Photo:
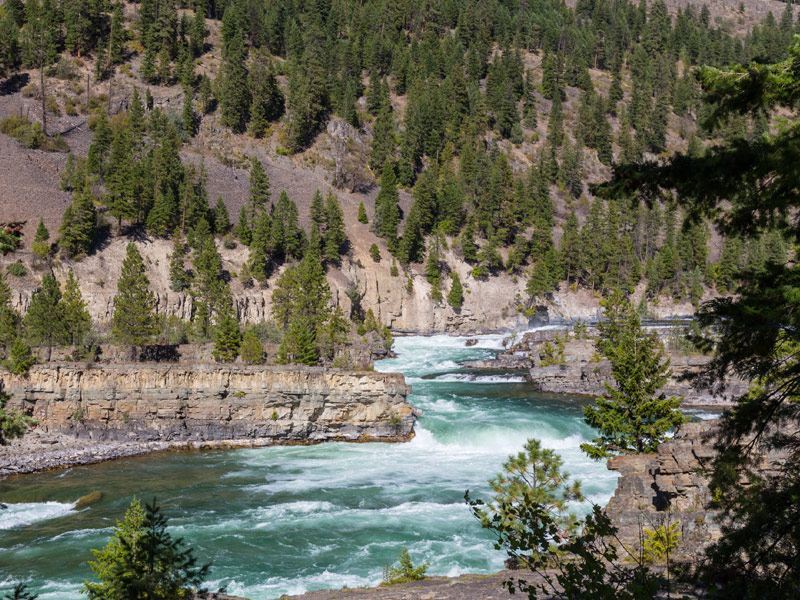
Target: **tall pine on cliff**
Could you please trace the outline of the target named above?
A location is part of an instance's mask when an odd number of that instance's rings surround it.
[[[64,325],[65,341],[71,345],[81,345],[91,329],[91,321],[87,306],[80,292],[79,281],[70,268],[61,300],[61,307]]]
[[[596,405],[584,407],[584,415],[587,423],[601,434],[590,443],[581,444],[581,449],[594,459],[603,459],[616,454],[637,454],[655,452],[659,444],[667,439],[668,433],[687,420],[680,410],[681,398],[657,396],[657,392],[669,379],[671,372],[661,344],[655,333],[648,333],[642,328],[639,315],[634,306],[618,290],[603,302],[604,316],[597,326],[599,335],[596,345],[599,352],[610,361],[613,384],[605,383],[607,398],[597,398]]]
[[[47,347],[47,360],[50,360],[52,347],[61,344],[65,337],[65,329],[61,289],[55,278],[50,273],[45,273],[42,280],[40,289],[33,294],[30,305],[23,321],[23,325],[27,339],[34,345],[40,345]]]
[[[114,299],[114,309],[112,319],[112,332],[118,343],[131,346],[133,356],[136,357],[136,351],[151,342],[158,331],[158,321],[156,313],[156,298],[151,289],[144,262],[135,244],[131,242],[127,245],[125,258],[122,264],[122,270],[117,285],[117,294]]]

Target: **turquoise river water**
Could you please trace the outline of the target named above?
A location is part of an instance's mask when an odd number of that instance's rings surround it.
[[[487,482],[509,454],[517,452],[528,438],[535,437],[561,453],[569,473],[581,480],[588,500],[603,505],[612,494],[618,475],[581,454],[578,445],[593,433],[581,420],[582,399],[537,393],[517,374],[483,375],[460,370],[461,361],[491,357],[500,348],[501,336],[481,336],[478,345],[467,349],[464,338],[439,336],[398,338],[394,347],[398,357],[377,363],[377,370],[403,372],[414,390],[409,400],[425,413],[417,423],[415,439],[405,444],[358,444],[334,443],[308,447],[283,447],[188,453],[163,453],[0,481],[0,500],[9,506],[0,512],[0,595],[22,580],[44,599],[79,599],[81,584],[92,575],[86,563],[92,558],[90,549],[103,547],[134,494],[147,500],[156,495],[170,521],[170,532],[192,544],[201,560],[213,562],[209,590],[225,586],[229,593],[260,600],[317,589],[375,585],[381,581],[384,565],[392,563],[405,545],[415,562],[429,561],[431,574],[455,575],[467,572],[492,572],[502,568],[504,556],[470,514],[462,498],[467,488],[474,497],[487,497]],[[74,510],[76,499],[95,490],[103,492],[102,501],[80,511]]]

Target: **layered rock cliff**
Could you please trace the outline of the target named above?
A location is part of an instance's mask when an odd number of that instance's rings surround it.
[[[654,530],[663,525],[680,522],[681,542],[672,558],[681,561],[691,561],[701,557],[704,549],[721,536],[718,512],[710,508],[713,493],[709,485],[709,470],[715,454],[714,445],[717,433],[718,420],[686,424],[675,434],[674,438],[659,445],[657,454],[614,457],[608,461],[608,468],[620,472],[617,489],[605,509],[617,527],[620,541],[630,548],[639,548],[643,529]],[[783,457],[777,453],[763,455],[758,468],[766,474],[781,465]]]
[[[597,353],[593,339],[568,339],[568,332],[556,330],[540,330],[527,333],[517,342],[509,344],[508,350],[493,360],[468,362],[466,366],[473,368],[510,370],[526,370],[528,379],[540,390],[544,392],[599,396],[606,395],[605,383],[612,383],[611,364]],[[722,390],[711,391],[695,388],[687,377],[700,372],[710,361],[712,357],[698,354],[685,354],[677,350],[670,351],[671,340],[663,339],[669,356],[672,375],[667,383],[659,392],[669,396],[682,396],[685,400],[684,405],[713,406],[730,406],[735,398],[744,394],[748,388],[747,382],[731,377]],[[561,341],[561,351],[557,343],[558,337]],[[547,364],[555,361],[562,364]]]
[[[98,367],[65,364],[34,367],[27,377],[3,375],[3,387],[12,397],[9,406],[21,409],[38,421],[37,431],[97,441],[194,441],[255,440],[273,443],[309,443],[333,440],[364,441],[395,441],[411,439],[417,413],[405,399],[410,390],[402,375],[289,366],[283,367],[258,367],[203,365],[105,365]]]

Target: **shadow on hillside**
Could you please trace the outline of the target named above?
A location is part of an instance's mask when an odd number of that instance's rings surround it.
[[[0,83],[0,96],[5,96],[15,94],[28,84],[30,78],[28,73],[17,73]]]

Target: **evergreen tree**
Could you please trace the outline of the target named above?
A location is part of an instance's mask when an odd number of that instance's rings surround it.
[[[229,292],[227,284],[222,275],[222,261],[213,238],[209,236],[201,240],[194,253],[193,258],[195,273],[191,293],[193,300],[193,310],[192,321],[195,326],[195,333],[199,339],[206,340],[211,339],[212,327],[215,319],[226,306],[229,301]]]
[[[376,243],[372,243],[369,250],[370,255],[374,262],[380,262],[381,256],[380,250]]]
[[[338,263],[341,255],[347,245],[343,213],[337,196],[330,191],[326,198],[325,211],[325,218],[326,226],[322,238],[323,254],[323,258],[334,263]]]
[[[59,229],[59,246],[69,257],[73,258],[86,255],[91,249],[94,241],[97,223],[97,215],[92,195],[88,188],[84,189],[74,194],[72,203],[66,209],[62,217],[62,223]]]
[[[8,357],[3,363],[6,368],[13,374],[25,376],[29,373],[30,369],[36,362],[36,358],[33,354],[30,347],[26,344],[22,337],[16,337],[10,347],[8,353]]]
[[[62,294],[59,284],[51,274],[45,273],[42,279],[40,289],[33,294],[29,308],[23,320],[23,325],[28,341],[35,345],[45,346],[47,350],[47,361],[51,358],[52,347],[61,344],[66,337],[63,307],[61,302]]]
[[[168,600],[182,597],[195,592],[205,594],[202,585],[209,573],[209,565],[199,566],[192,549],[186,548],[182,539],[174,539],[167,531],[167,520],[160,511],[155,499],[142,510],[140,503],[135,497],[123,520],[117,523],[109,544],[102,550],[93,550],[96,560],[90,563],[94,574],[98,581],[85,583],[84,590],[91,600],[106,600],[110,598],[145,598],[153,600]]]
[[[252,329],[248,329],[244,334],[240,350],[241,356],[243,361],[248,364],[259,364],[264,362],[264,350],[262,344]]]
[[[49,232],[43,222],[44,221],[40,217],[40,221],[35,233],[32,245],[32,251],[35,256],[40,259],[45,259],[49,257],[50,253],[50,245],[48,242],[50,236]]]
[[[361,200],[358,209],[358,221],[363,224],[368,224],[368,219],[366,211],[363,200]]]
[[[216,322],[216,326],[214,336],[214,348],[212,353],[216,361],[221,362],[231,362],[235,360],[238,355],[241,342],[241,334],[239,325],[233,313],[232,302],[228,302],[218,315]]]
[[[79,286],[79,281],[70,268],[61,300],[61,312],[63,319],[65,339],[68,344],[75,346],[81,345],[90,331],[91,327],[91,320],[86,303],[81,294]]]
[[[248,71],[246,61],[246,50],[244,36],[238,33],[225,48],[218,87],[218,94],[223,124],[230,128],[235,132],[239,133],[245,130],[250,117],[249,113],[252,100],[248,83]]]
[[[231,227],[229,215],[226,204],[220,194],[214,212],[214,231],[220,235],[226,235]]]
[[[250,118],[249,129],[255,138],[263,137],[270,122],[277,120],[283,115],[285,108],[285,98],[277,82],[271,60],[263,51],[259,51],[254,58],[249,75],[249,83],[252,100],[250,108]]]
[[[246,246],[249,246],[251,242],[253,232],[249,223],[247,206],[245,205],[241,208],[236,230],[237,236],[240,242]]]
[[[173,243],[172,252],[170,256],[169,276],[170,282],[170,289],[176,292],[181,292],[187,289],[191,283],[191,278],[185,267],[186,245],[184,239],[177,230],[173,236]]]
[[[387,240],[390,250],[396,248],[397,243],[398,227],[400,216],[398,204],[398,195],[394,167],[387,161],[383,166],[379,192],[375,199],[375,209],[372,228],[375,233]]]
[[[114,306],[112,320],[112,332],[116,340],[121,344],[131,346],[135,358],[136,351],[151,342],[158,331],[158,320],[155,312],[157,303],[156,298],[151,289],[144,262],[135,244],[131,242],[127,246],[125,259],[123,260],[121,273],[117,283],[117,293],[114,299]]]
[[[263,164],[257,159],[254,156],[251,161],[249,185],[250,187],[249,192],[248,217],[251,240],[258,216],[269,209],[271,196],[270,180],[264,169]]]
[[[540,297],[552,292],[554,288],[553,281],[548,266],[547,261],[542,258],[535,263],[526,285],[526,293],[532,298]]]
[[[369,158],[369,167],[375,171],[381,169],[386,162],[394,160],[395,149],[396,145],[395,140],[395,125],[390,106],[385,106],[378,114],[373,130],[373,136]]]
[[[641,326],[639,315],[634,306],[617,290],[603,304],[605,310],[604,319],[597,324],[599,336],[596,345],[598,351],[610,361],[614,384],[606,383],[607,398],[597,398],[596,405],[583,408],[586,423],[599,431],[600,435],[591,442],[582,444],[581,449],[594,459],[602,459],[614,454],[637,454],[655,452],[659,444],[667,439],[668,433],[687,421],[679,407],[682,399],[675,397],[656,396],[657,392],[668,380],[671,374],[668,360],[655,333],[648,334]]]
[[[452,270],[451,275],[451,287],[447,297],[447,301],[453,308],[458,309],[463,305],[464,298],[463,293],[463,288],[458,273]]]

